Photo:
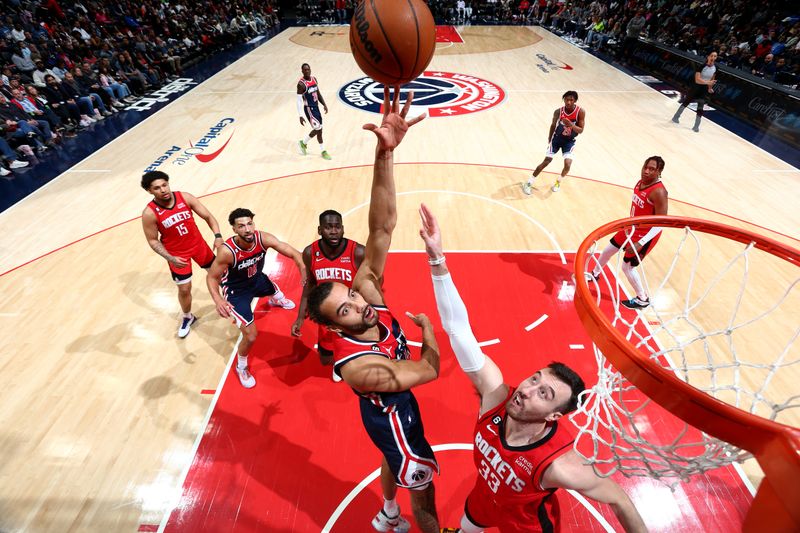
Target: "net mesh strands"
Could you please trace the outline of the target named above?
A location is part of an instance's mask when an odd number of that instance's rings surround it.
[[[582,244],[576,258],[576,308],[593,339],[598,371],[598,383],[582,394],[578,410],[569,416],[578,431],[575,449],[602,477],[618,473],[652,477],[671,485],[697,474],[756,456],[768,479],[773,471],[778,486],[791,480],[779,467],[778,455],[790,471],[800,474],[800,408],[800,258],[800,252],[770,239],[712,222],[674,217],[645,217],[612,222],[593,232]],[[633,229],[648,229],[654,226],[663,228],[659,245],[645,260],[637,256],[641,264],[636,268],[652,304],[638,313],[621,305],[628,297],[622,266],[624,250],[632,243]],[[624,228],[628,238],[597,279],[590,273],[598,268],[598,254],[612,234]],[[796,476],[783,498],[800,504]],[[800,513],[791,509],[795,525],[800,529]]]

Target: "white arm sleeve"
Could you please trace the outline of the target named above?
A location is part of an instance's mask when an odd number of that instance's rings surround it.
[[[643,246],[649,242],[659,234],[663,229],[659,227],[652,227],[649,231],[645,236],[638,240],[638,244]]]
[[[466,308],[452,280],[451,275],[448,273],[442,276],[432,275],[433,286],[439,315],[443,326],[450,340],[451,346],[462,369],[466,372],[475,372],[481,370],[485,363],[485,358],[471,329]]]
[[[304,106],[303,95],[301,94],[297,94],[296,102],[297,110],[299,116],[304,118],[305,117],[304,110]]]

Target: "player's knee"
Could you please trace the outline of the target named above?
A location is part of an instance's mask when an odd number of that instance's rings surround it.
[[[251,323],[251,327],[247,327],[243,335],[246,341],[250,344],[254,343],[258,336],[258,332],[256,328]]]
[[[177,285],[179,294],[181,296],[190,296],[191,294],[192,287],[191,280],[190,280],[183,283]]]

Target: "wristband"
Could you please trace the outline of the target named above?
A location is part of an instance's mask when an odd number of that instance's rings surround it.
[[[222,239],[222,235],[219,233],[215,233],[214,235],[215,239]]]
[[[429,258],[428,261],[429,265],[433,266],[440,265],[444,263],[446,259],[446,258],[443,254],[443,256],[433,259]]]

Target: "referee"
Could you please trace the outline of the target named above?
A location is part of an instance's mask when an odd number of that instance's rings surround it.
[[[672,118],[672,122],[679,123],[680,116],[684,109],[693,101],[697,101],[697,113],[693,129],[694,132],[699,132],[699,126],[703,115],[703,111],[706,99],[708,95],[714,92],[713,87],[716,82],[715,78],[716,72],[715,62],[718,55],[716,51],[713,51],[708,54],[705,64],[696,68],[694,79],[694,83],[685,96],[681,105]]]

